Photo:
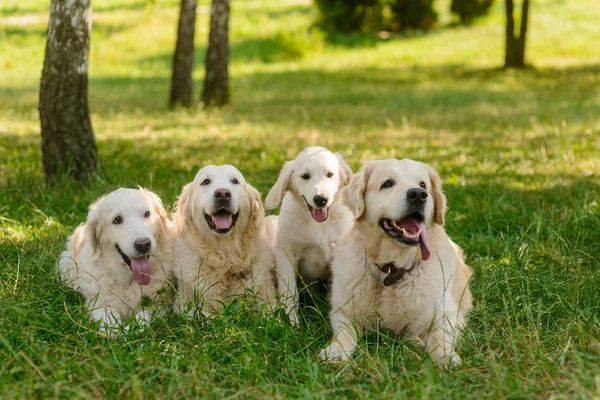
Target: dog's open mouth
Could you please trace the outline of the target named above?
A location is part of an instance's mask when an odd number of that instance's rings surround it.
[[[129,267],[137,283],[143,286],[146,286],[150,284],[152,276],[152,265],[150,259],[150,255],[144,255],[140,257],[128,257],[121,249],[117,244],[116,249],[121,256],[123,260]]]
[[[313,219],[317,222],[323,222],[327,220],[328,218],[329,211],[329,207],[319,208],[312,207],[308,202],[304,196],[302,196],[304,199]]]
[[[235,225],[240,212],[233,214],[227,209],[221,209],[210,215],[205,213],[204,215],[207,223],[211,230],[215,231],[217,233],[228,233]]]
[[[430,256],[430,251],[428,246],[427,233],[425,228],[423,215],[419,213],[414,213],[400,220],[394,220],[387,218],[380,219],[379,224],[383,231],[390,237],[394,239],[398,242],[406,245],[413,246],[420,245],[422,259],[427,260]]]

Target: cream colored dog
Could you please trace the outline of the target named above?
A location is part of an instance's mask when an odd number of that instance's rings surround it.
[[[275,265],[270,237],[274,237],[275,221],[266,222],[260,195],[244,178],[238,169],[229,165],[217,166],[211,165],[203,168],[198,172],[193,181],[185,186],[179,198],[173,218],[177,232],[175,251],[175,274],[178,286],[177,310],[182,311],[190,304],[189,312],[194,312],[197,306],[204,314],[209,314],[236,296],[252,293],[272,306],[275,302]]]
[[[285,163],[277,181],[266,197],[265,204],[266,209],[273,209],[282,203],[277,234],[275,255],[277,264],[278,290],[292,323],[298,324],[298,294],[296,276],[297,269],[305,283],[329,277],[330,271],[329,266],[334,245],[352,225],[352,215],[349,209],[337,199],[336,195],[339,189],[348,184],[353,172],[339,154],[334,154],[322,147],[310,147],[301,152],[295,160]]]
[[[438,174],[428,165],[407,159],[401,160],[367,161],[343,193],[345,202],[350,206],[356,220],[355,225],[336,247],[332,267],[331,323],[334,333],[332,343],[319,354],[323,360],[347,360],[354,351],[358,336],[366,328],[378,327],[407,335],[425,345],[434,361],[441,366],[461,363],[455,349],[459,331],[472,304],[472,298],[468,285],[471,271],[464,261],[461,251],[448,237],[443,227],[446,208],[446,201]]]
[[[155,299],[161,291],[166,293],[159,298],[163,304],[168,300],[168,289],[174,287],[171,281],[171,252],[173,228],[157,195],[145,189],[127,189],[121,188],[97,200],[90,208],[86,222],[75,229],[67,243],[67,250],[60,255],[59,270],[64,283],[82,293],[91,312],[89,317],[96,321],[101,321],[101,329],[109,333],[119,324],[134,315],[141,321],[150,321],[150,313],[141,306],[142,295]]]

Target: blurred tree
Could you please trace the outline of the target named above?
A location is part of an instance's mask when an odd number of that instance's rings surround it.
[[[206,72],[201,100],[205,107],[210,107],[212,106],[221,107],[229,102],[228,62],[229,56],[229,22],[230,0],[212,0],[211,9],[210,28],[208,45],[205,62],[206,68]]]
[[[461,24],[469,24],[473,22],[476,18],[487,14],[492,6],[494,0],[452,0],[451,5],[451,11],[459,17]]]
[[[434,0],[314,0],[319,12],[319,18],[318,23],[325,31],[345,33],[358,32],[377,32],[381,30],[388,30],[399,31],[409,29],[427,30],[437,21],[437,14],[433,7]]]
[[[518,38],[515,35],[515,24],[513,12],[514,7],[513,0],[506,0],[506,15],[507,19],[506,26],[506,37],[505,68],[523,68],[525,65],[525,51],[526,37],[528,22],[528,18],[529,0],[523,0],[519,34]]]
[[[51,182],[58,174],[68,174],[79,180],[85,180],[98,172],[100,167],[94,135],[89,115],[88,100],[88,64],[91,24],[91,7],[90,0],[52,0],[51,2],[44,62],[40,87],[39,108],[41,124],[41,140],[42,160],[47,182]]]
[[[177,35],[176,47],[173,58],[173,67],[170,90],[169,103],[169,107],[175,107],[177,104],[189,108],[192,104],[193,81],[192,76],[194,60],[194,42],[197,0],[181,0],[180,12]]]
[[[363,30],[365,22],[371,14],[381,14],[382,0],[314,0],[319,12],[319,19],[318,24],[327,31],[333,31],[347,33],[359,31]]]
[[[437,20],[437,14],[433,7],[433,0],[394,0],[391,2],[392,20],[392,29],[398,31],[408,29],[413,29],[428,30]]]

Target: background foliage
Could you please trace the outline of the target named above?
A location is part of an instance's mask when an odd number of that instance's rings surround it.
[[[0,3],[0,327],[0,393],[2,398],[45,397],[305,397],[516,398],[588,398],[600,395],[600,299],[598,295],[600,247],[598,196],[600,192],[600,59],[597,46],[600,36],[600,11],[593,0],[533,1],[528,54],[537,69],[502,71],[504,35],[503,3],[497,1],[489,15],[470,28],[449,28],[448,2],[435,3],[440,24],[427,35],[406,34],[388,39],[360,33],[327,41],[319,30],[309,29],[318,16],[312,3],[301,0],[272,1],[240,0],[232,2],[231,68],[233,105],[221,111],[165,111],[178,8],[178,1],[107,0],[95,2],[90,64],[90,106],[101,158],[108,179],[84,188],[68,180],[54,187],[44,187],[39,151],[38,84],[42,65],[48,1],[10,0]],[[423,351],[401,339],[371,332],[361,343],[355,358],[347,365],[321,364],[316,354],[331,336],[322,296],[309,303],[299,330],[273,317],[260,317],[240,303],[230,306],[209,325],[203,320],[189,322],[173,316],[157,320],[144,331],[134,328],[117,340],[100,336],[87,321],[80,296],[58,285],[52,270],[69,232],[86,217],[87,206],[97,197],[120,186],[142,185],[159,193],[168,208],[199,167],[211,163],[234,163],[265,196],[283,163],[307,145],[322,145],[343,153],[355,170],[367,158],[410,157],[431,163],[442,174],[450,207],[446,226],[452,238],[464,248],[476,273],[472,286],[476,305],[459,347],[464,364],[451,372],[436,369]],[[200,82],[208,28],[208,2],[199,4],[195,79]]]

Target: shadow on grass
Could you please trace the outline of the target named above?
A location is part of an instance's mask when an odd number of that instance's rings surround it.
[[[333,71],[307,70],[256,73],[232,77],[232,93],[233,111],[237,117],[257,122],[264,121],[282,123],[298,121],[340,126],[381,121],[386,117],[400,124],[401,118],[426,119],[440,127],[456,129],[466,120],[481,119],[481,125],[497,125],[502,124],[529,126],[531,116],[552,120],[593,120],[599,106],[596,90],[600,66],[516,71],[464,68],[458,64],[436,67],[413,66],[395,69],[368,68]],[[166,110],[169,76],[151,78],[107,77],[98,78],[91,75],[89,91],[92,112],[101,115],[138,109],[148,113]],[[22,98],[27,101],[17,101],[17,110],[24,112],[37,107],[37,87],[2,88],[0,106],[9,106],[7,99]],[[170,63],[170,55],[148,60],[142,62],[159,62]],[[202,82],[196,82],[196,93],[200,91]]]
[[[254,74],[236,77],[232,80],[233,106],[240,117],[258,122],[263,121],[282,122],[289,119],[291,109],[302,108],[316,121],[330,121],[339,124],[373,121],[385,110],[392,119],[405,115],[429,117],[433,112],[443,118],[443,123],[460,124],[465,119],[482,118],[484,123],[491,121],[528,126],[530,117],[571,119],[592,118],[599,106],[595,87],[600,71],[599,66],[558,70],[553,69],[517,71],[467,69],[457,65],[440,67],[416,67],[392,69],[371,68],[334,71],[304,70]],[[122,98],[119,103],[152,110],[163,109],[162,97],[166,98],[168,78],[131,79],[118,77],[98,79],[91,77],[90,94],[93,110],[101,112],[115,102],[113,96]]]

